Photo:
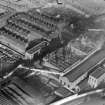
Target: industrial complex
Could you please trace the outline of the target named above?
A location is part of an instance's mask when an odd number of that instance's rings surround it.
[[[54,0],[53,2],[50,0],[14,0],[1,0],[0,3],[0,101],[1,105],[82,105],[87,100],[87,97],[91,98],[91,95],[96,94],[100,95],[100,97],[104,97],[105,87],[105,15],[104,11],[105,11],[104,4],[102,8],[100,6],[96,1],[92,2],[84,0],[87,4],[82,0],[76,1],[70,0]],[[92,4],[92,6],[89,5]]]

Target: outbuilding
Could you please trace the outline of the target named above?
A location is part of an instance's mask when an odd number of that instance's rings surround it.
[[[105,69],[101,67],[98,68],[89,75],[88,84],[93,88],[94,88],[98,87],[100,83],[104,81],[105,77]]]

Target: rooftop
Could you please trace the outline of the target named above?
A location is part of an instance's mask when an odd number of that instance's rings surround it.
[[[65,97],[72,95],[74,94],[70,92],[70,91],[63,87],[61,87],[59,88],[55,91],[55,94]]]
[[[101,67],[98,68],[90,74],[92,76],[98,79],[100,77],[105,73],[105,69]]]
[[[88,78],[87,78],[83,80],[78,84],[78,85],[80,89],[80,93],[85,93],[83,92],[90,91],[92,89],[89,85],[88,82]]]
[[[90,71],[93,66],[97,65],[98,62],[102,60],[105,56],[104,52],[105,50],[103,49],[99,51],[98,51],[94,54],[81,64],[68,73],[64,75],[66,76],[64,77],[67,77],[71,83],[72,82],[73,82],[83,75],[85,73]],[[84,68],[85,68],[85,69],[84,70]]]

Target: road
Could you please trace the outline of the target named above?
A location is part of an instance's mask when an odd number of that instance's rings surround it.
[[[85,97],[79,99],[72,102],[69,102],[65,104],[61,104],[64,105],[105,105],[105,100],[101,98],[98,94],[93,94],[95,95],[92,95]]]
[[[96,90],[95,90],[81,94],[80,95],[76,94],[65,98],[61,100],[51,104],[49,105],[104,105],[101,103],[105,103],[105,99],[104,101],[100,94],[101,93],[103,92],[103,89],[98,89]],[[93,104],[88,104],[91,103]],[[99,104],[100,103],[102,104]]]

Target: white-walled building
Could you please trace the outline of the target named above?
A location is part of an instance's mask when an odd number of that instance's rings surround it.
[[[78,66],[77,66],[74,68],[65,73],[64,75],[59,78],[59,80],[64,87],[70,90],[75,88],[77,85],[78,84],[83,80],[89,75],[93,72],[93,67],[96,67],[99,62],[105,57],[104,53],[101,53],[101,51],[96,53],[92,55],[90,56],[92,57],[90,57]],[[98,83],[99,82],[100,82],[101,79],[99,79]],[[98,72],[100,73],[103,71]],[[103,79],[104,78],[100,77],[101,78]]]
[[[88,81],[88,83],[92,88],[96,88],[101,82],[105,80],[105,69],[101,67],[98,68],[90,74]]]

